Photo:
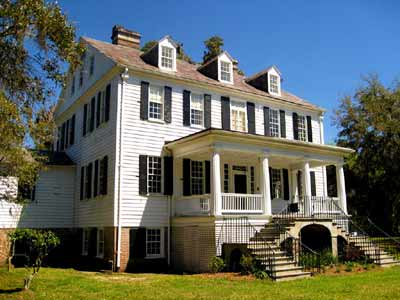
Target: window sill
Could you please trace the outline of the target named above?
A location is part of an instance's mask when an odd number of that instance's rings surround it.
[[[203,130],[204,129],[206,128],[202,125],[198,125],[192,124],[191,123],[190,128]]]
[[[149,118],[148,119],[147,121],[152,123],[165,124],[165,121],[164,120]]]
[[[153,255],[149,256],[146,256],[145,259],[161,259],[166,258],[162,255]]]

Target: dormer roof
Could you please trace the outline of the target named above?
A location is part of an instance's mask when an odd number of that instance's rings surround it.
[[[272,70],[275,70],[281,77],[282,75],[282,74],[276,65],[272,65],[248,77],[246,77],[245,81],[248,82],[254,80],[254,79],[264,75],[268,73]]]
[[[247,83],[245,77],[234,71],[233,84],[228,85],[202,74],[199,69],[199,65],[192,64],[180,59],[176,59],[177,67],[176,72],[165,73],[161,71],[158,67],[146,62],[143,57],[143,52],[137,49],[116,45],[84,37],[83,41],[94,47],[100,52],[114,61],[118,65],[122,67],[127,67],[135,71],[139,71],[150,74],[156,74],[168,78],[185,81],[188,83],[208,85],[212,88],[224,88],[228,91],[245,93],[252,95],[263,97],[270,101],[280,101],[283,103],[300,106],[312,110],[323,112],[324,109],[281,89],[281,95],[277,96],[256,88]]]

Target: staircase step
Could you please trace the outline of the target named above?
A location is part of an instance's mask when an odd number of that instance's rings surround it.
[[[301,279],[309,278],[311,277],[311,273],[307,272],[299,272],[299,273],[287,275],[279,276],[274,277],[273,279],[276,281],[285,281]]]

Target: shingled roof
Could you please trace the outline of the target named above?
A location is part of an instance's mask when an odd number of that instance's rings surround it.
[[[288,103],[302,106],[306,108],[320,111],[324,111],[324,109],[283,90],[282,89],[281,96],[275,96],[263,91],[257,89],[246,83],[246,77],[237,73],[234,74],[234,80],[233,84],[226,84],[208,77],[198,71],[199,65],[197,64],[192,64],[177,58],[177,71],[172,73],[161,72],[157,67],[146,63],[141,57],[143,53],[142,51],[129,47],[109,43],[82,36],[82,41],[87,43],[111,59],[117,64],[123,66],[137,68],[147,71],[158,72],[160,75],[177,79],[182,79],[191,80],[219,87],[223,87],[238,91],[280,100]]]

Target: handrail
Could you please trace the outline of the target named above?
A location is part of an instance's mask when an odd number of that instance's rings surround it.
[[[387,232],[382,229],[377,225],[368,217],[367,218],[368,222],[384,235],[388,238],[394,242],[398,245],[400,246],[400,242],[395,239],[394,237],[390,236]]]

